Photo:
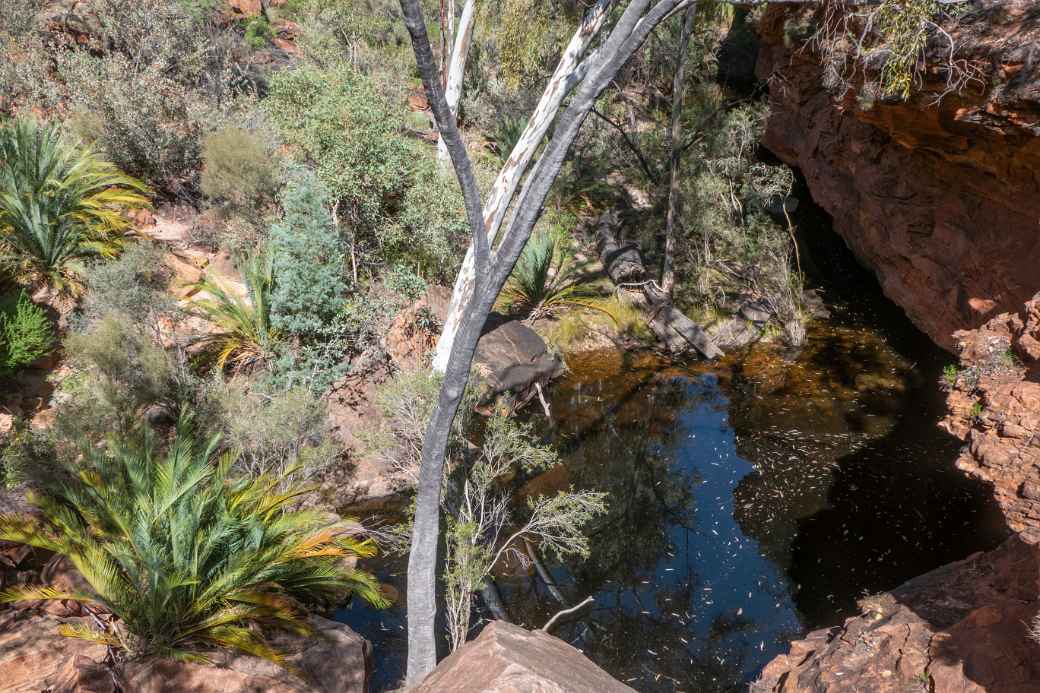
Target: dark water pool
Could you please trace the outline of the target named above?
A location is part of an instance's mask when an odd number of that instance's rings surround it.
[[[936,384],[943,357],[933,352],[929,362],[913,361],[873,330],[833,323],[811,330],[807,346],[793,362],[769,347],[712,369],[669,364],[649,357],[589,354],[571,359],[572,373],[553,388],[553,419],[544,434],[560,448],[566,464],[525,484],[524,494],[550,493],[571,486],[609,491],[610,512],[592,531],[592,556],[586,562],[551,566],[556,579],[571,604],[593,595],[596,603],[584,617],[555,631],[617,677],[639,691],[739,691],[793,638],[854,613],[856,600],[998,542],[1002,531],[985,493],[953,468],[959,444],[936,426],[942,412]],[[390,688],[400,680],[404,647],[404,616],[400,608],[378,613],[355,608],[341,617],[375,643],[377,690]],[[496,578],[515,621],[540,628],[560,606],[533,573],[515,568]],[[377,565],[384,578],[403,588],[403,562]]]
[[[951,360],[913,329],[897,309],[883,300],[872,278],[852,264],[823,221],[814,225],[811,206],[802,222],[803,251],[809,271],[832,270],[818,281],[835,316],[809,330],[807,346],[795,357],[767,346],[710,367],[666,363],[653,357],[598,353],[569,358],[571,373],[552,389],[553,422],[541,421],[545,437],[558,445],[566,464],[525,484],[524,494],[550,493],[569,486],[606,490],[610,495],[608,516],[592,528],[592,556],[585,562],[549,566],[568,601],[575,604],[591,594],[596,602],[580,619],[560,626],[555,634],[580,648],[603,668],[638,691],[739,691],[794,638],[855,613],[857,599],[996,544],[1006,532],[985,490],[953,468],[960,444],[937,427],[944,409],[938,383],[942,366]],[[392,689],[403,677],[405,645],[403,607],[378,612],[356,607],[339,616],[374,643],[375,691]],[[496,578],[514,621],[539,628],[560,608],[532,571],[507,566]],[[404,560],[375,563],[369,566],[404,593]]]

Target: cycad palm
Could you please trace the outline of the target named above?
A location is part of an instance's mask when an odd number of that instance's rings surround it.
[[[596,291],[583,280],[581,270],[576,260],[573,244],[568,234],[558,227],[549,230],[536,232],[527,243],[514,269],[501,294],[500,303],[504,309],[525,314],[530,321],[551,314],[564,306],[569,305],[601,310]]]
[[[348,558],[373,554],[374,544],[357,538],[353,526],[344,521],[329,522],[322,513],[289,509],[302,490],[266,476],[229,479],[232,455],[216,456],[217,440],[199,446],[183,418],[177,436],[163,457],[157,453],[153,434],[146,432],[128,441],[111,441],[107,451],[91,450],[71,482],[33,497],[41,516],[0,516],[0,538],[47,549],[66,556],[92,587],[94,594],[61,592],[48,588],[17,588],[2,594],[3,601],[70,599],[107,610],[119,618],[104,632],[64,625],[61,633],[125,648],[134,656],[156,655],[205,660],[202,649],[225,646],[280,662],[284,657],[265,643],[258,627],[271,627],[307,633],[304,604],[334,604],[353,592],[379,607],[386,603],[373,576],[349,566]]]
[[[199,315],[215,325],[218,330],[198,338],[197,343],[216,351],[216,364],[221,370],[229,365],[235,370],[245,370],[258,366],[270,358],[273,347],[280,334],[271,325],[271,308],[270,299],[274,284],[272,262],[267,254],[261,252],[254,255],[245,262],[243,275],[249,297],[242,297],[230,292],[213,279],[204,279],[196,285],[198,289],[207,293],[211,297],[196,301],[195,306]]]
[[[63,136],[55,125],[40,125],[30,118],[22,118],[0,129],[0,242],[16,266],[60,289],[75,289],[80,285],[75,279],[75,261],[91,255],[113,256],[121,249],[125,232],[129,225],[124,211],[147,206],[147,187],[92,151]]]

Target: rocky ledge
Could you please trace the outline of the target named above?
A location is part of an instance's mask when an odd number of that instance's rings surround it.
[[[1039,292],[1017,312],[1001,313],[977,330],[956,333],[960,355],[960,370],[947,374],[949,413],[942,425],[966,443],[957,462],[958,468],[989,484],[1010,528],[1017,531],[1040,527],[1040,296]]]
[[[1037,597],[1040,586],[1040,535],[1032,532],[1012,537],[994,551],[974,555],[911,580],[895,590],[860,601],[863,613],[836,627],[816,631],[792,644],[790,652],[771,661],[752,688],[754,693],[837,693],[845,691],[963,693],[1036,691],[1040,675],[1040,646],[1030,634],[1030,626],[1040,606]]]

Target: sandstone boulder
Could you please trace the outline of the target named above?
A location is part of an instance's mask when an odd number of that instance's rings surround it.
[[[519,321],[511,320],[493,313],[490,317],[476,348],[474,363],[483,377],[487,388],[485,395],[489,398],[505,392],[523,392],[537,383],[544,383],[556,376],[562,368],[561,360],[555,355],[549,352],[543,339],[531,328]]]
[[[0,670],[3,676],[2,690],[14,693],[37,693],[41,691],[68,693],[115,693],[117,681],[122,691],[137,693],[163,693],[169,691],[188,691],[195,693],[363,693],[367,690],[369,643],[345,625],[318,617],[311,617],[312,636],[279,635],[272,638],[274,646],[288,654],[288,664],[301,673],[296,677],[286,669],[256,657],[223,653],[212,654],[213,664],[197,664],[166,659],[134,660],[113,668],[106,663],[106,646],[59,635],[58,628],[64,623],[89,627],[88,619],[60,618],[23,612],[21,618],[9,619],[0,632]]]
[[[589,660],[578,650],[563,641],[541,631],[530,631],[502,621],[492,621],[483,631],[478,638],[466,644],[447,658],[416,688],[415,693],[631,693],[632,689],[616,680]]]
[[[85,619],[58,619],[48,616],[11,620],[0,632],[0,671],[3,690],[12,693],[38,693],[42,691],[111,691],[112,688],[79,686],[80,677],[94,681],[96,672],[94,664],[103,660],[106,654],[106,647],[100,644],[60,636],[57,631],[62,623],[85,625]]]
[[[752,688],[753,693],[842,693],[853,690],[886,693],[929,690],[933,693],[1036,692],[1040,674],[1040,645],[1029,635],[1029,626],[1040,605],[1040,551],[1035,534],[1024,537],[1014,536],[998,548],[943,567],[912,580],[888,593],[861,600],[862,615],[846,620],[842,626],[816,631],[791,644],[790,652],[771,661]]]

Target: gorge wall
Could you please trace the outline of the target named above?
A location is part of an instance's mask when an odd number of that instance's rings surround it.
[[[832,215],[834,228],[861,261],[877,274],[883,290],[935,342],[959,356],[959,370],[946,379],[948,414],[942,426],[965,443],[956,465],[967,474],[989,485],[1013,536],[1000,548],[930,572],[887,593],[861,601],[862,614],[793,642],[790,652],[770,662],[752,690],[816,693],[824,691],[1036,691],[1040,680],[1040,645],[1030,627],[1040,612],[1040,231],[1040,4],[1030,0],[973,0],[962,17],[941,26],[956,46],[956,59],[978,76],[963,91],[943,95],[950,42],[941,36],[930,44],[924,82],[907,102],[863,99],[862,74],[845,95],[824,87],[828,46],[805,47],[806,27],[818,26],[824,9],[769,9],[760,20],[759,78],[768,80],[771,110],[763,143],[786,163],[801,170],[815,201]]]
[[[954,331],[976,328],[998,313],[1017,310],[1040,286],[1040,6],[1031,0],[976,0],[961,21],[944,26],[957,46],[957,61],[980,76],[960,91],[933,102],[946,90],[945,72],[934,66],[926,72],[924,82],[907,102],[864,99],[855,80],[845,95],[827,89],[820,52],[804,46],[805,27],[819,26],[821,9],[769,9],[759,23],[761,43],[756,73],[769,83],[771,111],[763,143],[782,160],[803,172],[815,201],[833,216],[834,227],[862,262],[876,273],[886,295],[905,309],[911,320],[943,348],[955,349]],[[930,47],[930,64],[941,64],[949,45],[940,40]]]

